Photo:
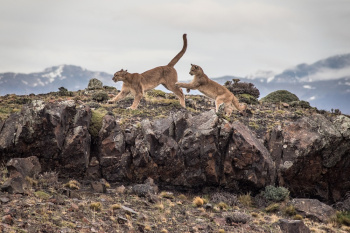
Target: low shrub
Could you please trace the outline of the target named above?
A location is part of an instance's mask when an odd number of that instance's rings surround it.
[[[92,99],[98,102],[100,102],[107,101],[109,98],[108,94],[104,92],[98,92],[96,93],[95,93],[92,95]]]
[[[166,97],[166,93],[165,92],[160,90],[153,89],[147,92],[147,96],[154,97],[160,97],[164,98]]]
[[[336,222],[343,225],[350,226],[350,211],[343,211],[341,212],[337,212],[336,217]]]
[[[266,186],[265,189],[262,194],[263,194],[264,198],[268,200],[277,202],[285,200],[288,198],[290,193],[288,189],[283,187],[276,187],[269,185],[270,186]]]
[[[90,125],[89,129],[89,133],[90,133],[92,137],[97,137],[102,126],[102,121],[103,117],[107,114],[107,110],[101,108],[99,109],[93,110],[91,111],[92,113]]]
[[[204,202],[204,200],[200,197],[195,197],[193,200],[193,204],[195,207],[199,207],[203,206]]]
[[[77,190],[80,189],[81,184],[77,181],[75,180],[70,180],[68,183],[64,184],[64,187],[66,187],[73,190]]]
[[[240,100],[238,101],[249,104],[253,104],[255,105],[259,103],[258,99],[255,97],[249,94],[240,94],[236,96],[238,97],[237,98]]]
[[[274,92],[273,92],[269,94],[261,99],[262,102],[277,103],[281,102],[290,103],[294,101],[299,101],[299,98],[294,94],[286,90],[279,90]]]
[[[239,202],[244,206],[248,207],[252,206],[252,198],[250,193],[246,193],[248,194],[240,195],[238,198]]]
[[[285,215],[292,216],[296,215],[296,211],[294,206],[292,205],[290,205],[286,207],[285,208],[283,211]]]
[[[271,204],[265,208],[265,211],[269,213],[274,212],[275,212],[279,211],[280,207],[281,206],[277,203],[272,203],[274,204]]]
[[[59,87],[61,88],[57,88],[59,89],[58,94],[60,96],[73,96],[73,92],[72,91],[68,91],[65,87]]]
[[[95,211],[100,211],[102,207],[102,204],[99,202],[94,202],[90,204],[90,209],[94,210]]]

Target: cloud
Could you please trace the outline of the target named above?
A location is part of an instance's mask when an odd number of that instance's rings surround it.
[[[322,69],[316,73],[302,78],[301,77],[300,81],[305,82],[323,81],[328,80],[335,80],[350,76],[350,67],[346,67],[342,69]]]
[[[303,85],[303,88],[308,89],[316,89],[316,88],[309,85]]]
[[[238,1],[233,2],[225,1],[201,0],[194,0],[182,2],[161,2],[156,5],[143,4],[138,7],[132,9],[133,15],[147,21],[152,21],[158,24],[162,24],[180,29],[187,29],[207,33],[233,33],[258,31],[261,32],[267,29],[270,33],[276,30],[288,27],[288,25],[279,22],[284,21],[291,20],[293,16],[293,12],[283,5],[271,4],[254,1]]]

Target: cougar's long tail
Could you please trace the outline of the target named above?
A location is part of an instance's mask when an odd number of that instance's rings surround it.
[[[183,42],[184,42],[182,50],[169,62],[168,66],[171,66],[172,67],[178,62],[185,52],[187,48],[187,35],[185,34],[183,34]]]

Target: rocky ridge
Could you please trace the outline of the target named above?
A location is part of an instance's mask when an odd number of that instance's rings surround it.
[[[97,135],[92,136],[89,130],[93,111],[89,105],[72,100],[48,103],[37,100],[26,106],[19,112],[0,122],[0,154],[3,161],[7,161],[12,158],[35,156],[39,158],[44,171],[57,170],[63,177],[82,178],[87,177],[98,179],[102,177],[111,182],[142,182],[149,177],[159,184],[189,188],[218,187],[237,192],[251,192],[256,193],[268,185],[285,186],[297,197],[315,197],[323,201],[332,203],[341,200],[350,189],[350,156],[350,118],[344,115],[321,114],[311,110],[302,113],[298,110],[286,109],[274,106],[272,110],[261,107],[252,106],[246,116],[234,115],[230,119],[217,115],[213,110],[196,112],[174,107],[164,118],[152,119],[140,117],[138,122],[123,122],[118,114],[109,113],[102,118],[102,125]]]
[[[306,232],[322,230],[332,232],[345,232],[350,229],[337,225],[343,215],[338,215],[332,207],[310,198],[316,198],[329,204],[340,210],[350,211],[349,184],[349,116],[308,109],[295,108],[284,104],[265,104],[251,105],[244,116],[236,113],[229,118],[215,113],[213,102],[202,96],[186,96],[187,109],[183,109],[172,95],[156,91],[148,93],[136,111],[124,109],[131,105],[132,99],[128,98],[115,105],[104,104],[106,93],[95,99],[101,90],[91,90],[69,93],[69,97],[48,95],[19,97],[11,95],[0,98],[0,102],[8,109],[17,109],[19,104],[28,103],[13,114],[0,115],[0,158],[7,166],[0,169],[0,200],[2,204],[0,230],[7,231],[20,229],[25,232],[73,232],[77,231],[84,232],[234,232],[238,231],[257,232]],[[287,187],[291,192],[292,200],[285,199],[283,203],[272,203],[264,198],[263,191],[269,185]],[[115,94],[115,90],[109,89],[109,95]]]

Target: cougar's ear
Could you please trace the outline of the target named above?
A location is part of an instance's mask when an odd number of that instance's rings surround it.
[[[195,69],[198,69],[198,66],[196,65],[194,65]]]
[[[127,70],[124,71],[127,72]]]

